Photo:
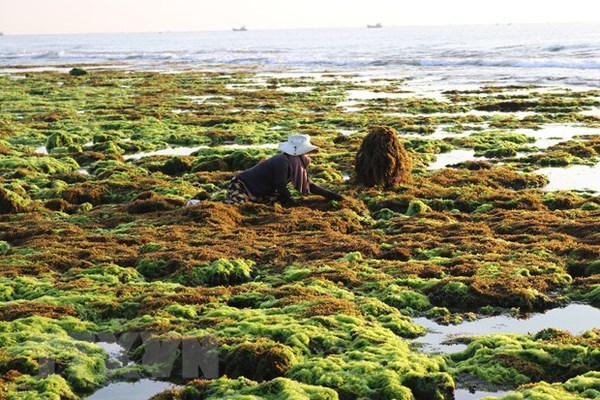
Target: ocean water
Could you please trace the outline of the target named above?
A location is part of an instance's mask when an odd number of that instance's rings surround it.
[[[43,35],[0,36],[0,67],[20,65],[35,66],[54,66],[68,64],[98,63],[127,68],[161,70],[234,68],[250,67],[257,71],[306,73],[327,71],[368,75],[425,79],[445,85],[457,85],[473,83],[511,84],[550,84],[562,86],[600,87],[600,23],[580,24],[532,24],[426,27],[385,27],[381,29],[351,28],[323,29],[232,31],[213,32],[113,34]]]

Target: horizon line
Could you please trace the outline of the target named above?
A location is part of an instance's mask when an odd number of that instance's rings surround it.
[[[379,29],[391,28],[414,27],[440,27],[483,26],[502,26],[525,25],[555,25],[578,24],[600,24],[600,20],[596,21],[559,21],[537,22],[498,22],[478,23],[420,24],[384,25]],[[227,29],[185,30],[158,30],[136,31],[108,31],[86,32],[37,33],[12,33],[4,31],[0,31],[3,36],[44,36],[63,35],[126,34],[137,34],[156,33],[160,34],[169,33],[197,33],[220,32],[232,32],[236,26]],[[334,26],[312,27],[278,28],[250,28],[246,25],[247,31],[282,31],[305,30],[332,29],[368,29],[367,24],[359,26],[354,25],[350,26]]]

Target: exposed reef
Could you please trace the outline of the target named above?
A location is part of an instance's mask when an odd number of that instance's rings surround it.
[[[600,149],[600,117],[581,113],[599,105],[599,90],[579,91],[557,88],[494,86],[464,91],[448,90],[435,99],[403,93],[405,81],[359,82],[333,75],[325,79],[258,76],[248,72],[186,72],[175,74],[94,69],[85,72],[27,72],[23,80],[0,75],[0,398],[15,400],[39,398],[76,400],[114,382],[161,376],[181,386],[156,395],[155,400],[243,398],[290,399],[375,399],[448,400],[470,383],[513,391],[505,399],[594,399],[600,394],[598,329],[572,333],[549,328],[527,334],[495,334],[455,339],[468,346],[462,351],[445,355],[426,353],[413,341],[427,331],[412,318],[425,317],[441,324],[456,324],[489,315],[539,312],[579,301],[600,308],[600,200],[596,191],[546,190],[551,180],[541,167],[597,166]],[[308,133],[322,150],[314,157],[309,176],[317,183],[345,195],[343,201],[329,202],[309,194],[298,207],[223,204],[228,181],[238,172],[276,153],[274,146],[292,132]],[[198,339],[213,345],[218,376],[187,376],[181,367],[183,346]],[[121,346],[130,363],[116,363],[99,343],[105,334]],[[173,346],[168,358],[150,359],[153,349],[160,344]],[[382,142],[386,159],[381,177],[372,170]],[[387,139],[372,141],[374,125]],[[572,133],[572,128],[586,128],[585,136]],[[542,135],[548,126],[553,129],[551,138]]]

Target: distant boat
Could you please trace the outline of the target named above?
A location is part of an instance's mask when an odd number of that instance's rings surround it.
[[[0,36],[3,36],[5,34],[2,32],[0,32]]]
[[[378,23],[374,25],[367,25],[367,28],[383,28],[383,25],[380,23]]]
[[[242,26],[239,28],[233,28],[233,31],[247,31],[247,30],[246,26]]]

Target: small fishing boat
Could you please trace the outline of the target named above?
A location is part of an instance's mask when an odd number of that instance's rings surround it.
[[[367,25],[367,28],[381,28],[384,26],[380,23],[378,23],[374,25]]]
[[[242,26],[239,28],[233,28],[233,31],[247,31],[247,30],[246,26]]]

